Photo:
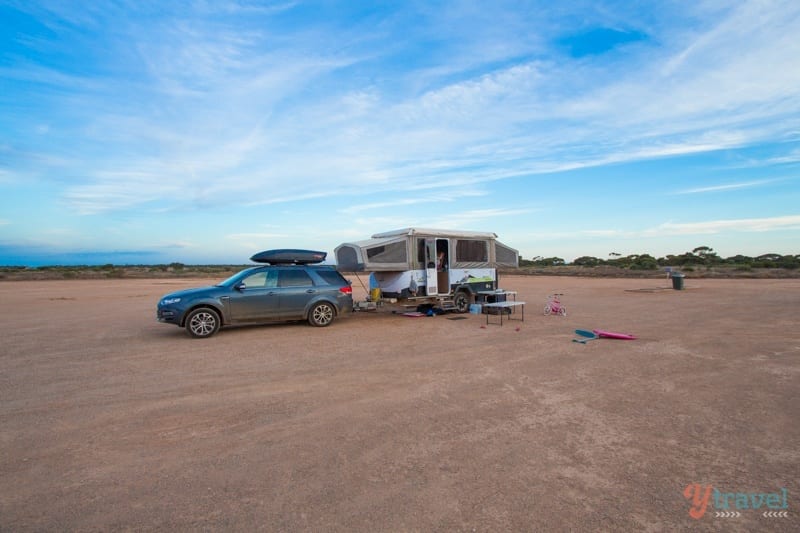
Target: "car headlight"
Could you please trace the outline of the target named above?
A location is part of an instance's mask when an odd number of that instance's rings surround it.
[[[177,303],[181,301],[181,297],[177,297],[173,298],[166,298],[161,301],[162,306],[163,305],[169,305]]]

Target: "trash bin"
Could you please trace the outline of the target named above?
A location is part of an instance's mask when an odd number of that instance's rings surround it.
[[[684,290],[684,279],[685,277],[683,273],[673,272],[671,276],[672,282],[672,288],[675,290]]]

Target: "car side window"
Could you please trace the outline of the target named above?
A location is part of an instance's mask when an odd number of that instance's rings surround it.
[[[294,287],[313,286],[313,282],[310,276],[304,270],[294,269],[279,270],[278,283],[278,287]]]
[[[276,288],[278,285],[278,270],[267,270],[267,276],[265,282],[265,288]]]
[[[334,270],[321,270],[316,270],[317,275],[319,275],[327,284],[332,285],[347,285],[347,282],[340,273]]]
[[[267,277],[267,272],[263,271],[260,271],[249,276],[242,280],[245,285],[245,289],[260,288],[264,288]]]

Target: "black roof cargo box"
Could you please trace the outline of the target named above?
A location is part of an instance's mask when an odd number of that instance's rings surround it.
[[[252,256],[251,261],[259,263],[278,264],[314,264],[324,262],[328,252],[294,249],[277,249],[271,250],[263,251]]]

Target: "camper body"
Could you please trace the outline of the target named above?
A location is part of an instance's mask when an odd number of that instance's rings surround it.
[[[443,308],[466,312],[478,292],[496,290],[498,281],[497,266],[518,267],[518,251],[497,241],[497,235],[493,233],[411,228],[398,230],[373,235],[371,239],[340,244],[335,250],[337,269],[343,272],[370,272],[370,290],[379,289],[383,299],[394,299],[419,304],[429,303],[438,304]]]

